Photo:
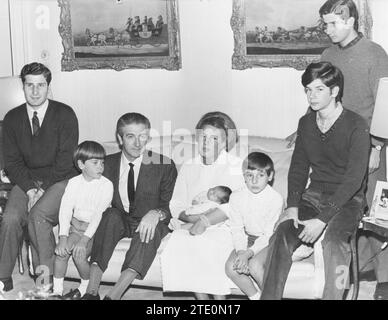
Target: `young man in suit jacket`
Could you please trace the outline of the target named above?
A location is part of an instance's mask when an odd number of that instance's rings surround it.
[[[51,79],[51,71],[42,64],[35,62],[24,66],[21,72],[21,77],[26,103],[11,110],[5,115],[3,122],[3,141],[5,168],[10,180],[14,185],[10,193],[0,228],[0,280],[7,291],[13,289],[12,274],[21,242],[23,238],[23,227],[27,227],[28,219],[40,212],[44,212],[52,216],[58,216],[59,203],[67,183],[67,179],[77,174],[71,158],[78,143],[78,120],[72,108],[62,103],[47,98]],[[54,253],[55,243],[50,247],[51,233],[34,230],[31,234],[33,261],[35,269],[40,265],[47,266],[46,273],[52,273],[52,265]]]
[[[95,236],[90,260],[91,264],[91,270],[89,283],[86,294],[81,298],[85,300],[99,300],[98,289],[103,274],[118,242],[125,237],[132,238],[131,243],[126,255],[119,280],[104,299],[111,300],[120,299],[122,295],[135,278],[143,279],[152,263],[162,239],[169,233],[168,224],[171,217],[169,206],[177,176],[177,172],[174,162],[165,156],[144,149],[150,140],[150,121],[144,116],[137,113],[126,113],[117,121],[117,138],[122,148],[121,152],[106,157],[104,175],[113,182],[114,188],[112,207],[105,211]],[[77,297],[80,293],[74,292],[73,296]]]

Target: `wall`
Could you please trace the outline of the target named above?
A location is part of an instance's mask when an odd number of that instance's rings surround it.
[[[0,3],[0,42],[1,46],[0,55],[0,77],[6,76],[12,74],[11,46],[10,39],[9,16],[9,12],[8,1],[2,0]]]
[[[55,0],[13,0],[11,5],[12,19],[11,24],[15,27],[14,46],[18,48],[14,54],[15,73],[18,73],[24,63],[37,60],[47,64],[54,71],[52,89],[55,98],[72,106],[78,115],[80,126],[80,139],[112,140],[116,120],[122,114],[129,111],[138,111],[149,117],[154,128],[161,132],[165,121],[171,121],[172,130],[179,128],[193,128],[201,115],[205,112],[218,109],[227,113],[235,120],[239,128],[249,129],[249,133],[265,136],[284,137],[295,130],[299,118],[307,108],[305,97],[300,82],[301,72],[290,68],[257,68],[243,71],[231,70],[231,58],[233,51],[233,35],[230,25],[230,19],[232,12],[232,0],[180,0],[179,5],[183,68],[176,72],[161,70],[126,70],[118,72],[111,70],[86,70],[70,72],[60,72],[61,54],[63,50],[60,37],[57,30],[60,10]],[[384,14],[388,8],[388,0],[372,0],[371,5],[374,21],[374,40],[379,43],[388,51],[388,41],[386,34],[388,23]],[[45,8],[49,9],[49,21],[39,19],[46,13]],[[0,117],[8,110],[1,106]]]

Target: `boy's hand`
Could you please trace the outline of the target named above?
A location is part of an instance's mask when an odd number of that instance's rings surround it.
[[[237,256],[235,260],[233,265],[233,269],[237,272],[241,274],[244,274],[249,275],[248,259],[249,260],[253,255],[253,251],[250,249],[246,249],[248,250],[241,250],[237,252]]]
[[[67,236],[60,236],[59,239],[59,241],[55,249],[55,253],[59,256],[61,257],[65,257],[68,254],[67,249]]]
[[[85,236],[83,236],[74,246],[72,253],[73,257],[80,259],[86,259],[86,247],[89,240],[89,238]]]
[[[274,231],[276,231],[277,227],[283,222],[290,219],[294,221],[294,227],[297,228],[298,228],[298,224],[301,222],[298,219],[298,208],[296,207],[289,207],[291,208],[287,208],[280,216],[274,227]]]
[[[307,220],[298,222],[305,226],[299,236],[299,239],[306,243],[314,243],[317,239],[322,233],[326,226],[326,223],[316,218],[314,219]]]

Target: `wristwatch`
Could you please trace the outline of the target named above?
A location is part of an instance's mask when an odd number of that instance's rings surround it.
[[[378,151],[381,151],[382,150],[382,146],[380,145],[372,145],[372,148],[374,148]]]
[[[157,213],[158,211],[159,217],[159,221],[161,221],[165,220],[166,216],[166,214],[163,210],[159,209],[156,209]]]

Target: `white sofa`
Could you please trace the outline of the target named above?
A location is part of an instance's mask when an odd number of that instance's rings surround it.
[[[312,249],[303,246],[293,257],[299,261],[293,263],[285,288],[284,297],[289,298],[296,298],[315,299],[321,297],[324,283],[322,248],[319,242],[316,246],[315,253],[311,255]],[[245,158],[249,151],[261,151],[266,153],[271,157],[274,162],[275,168],[274,188],[280,192],[286,200],[287,192],[287,175],[293,150],[286,148],[287,143],[283,139],[265,138],[253,136],[246,137],[241,137],[240,141],[232,151]],[[172,158],[179,169],[183,161],[196,154],[196,144],[192,135],[188,136],[159,137],[152,140],[148,147],[156,152],[160,152]],[[120,274],[121,267],[131,240],[126,238],[120,241],[117,246],[106,271],[103,276],[102,280],[108,282],[116,282]],[[133,284],[137,285],[162,288],[162,284],[159,255],[165,246],[170,236],[170,234],[163,239],[157,255],[146,276],[143,280],[135,280]],[[78,272],[70,259],[67,277],[72,278],[79,278]],[[116,142],[107,142],[104,146],[108,154],[119,151]],[[242,294],[241,290],[235,289],[232,294]],[[308,258],[302,259],[296,256],[309,256]]]

